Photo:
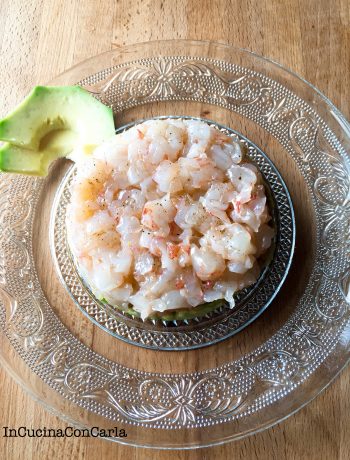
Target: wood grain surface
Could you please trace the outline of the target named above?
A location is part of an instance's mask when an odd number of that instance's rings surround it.
[[[279,62],[310,81],[332,100],[348,119],[350,118],[350,4],[348,0],[299,0],[242,1],[238,0],[117,0],[0,0],[0,116],[20,101],[33,85],[46,82],[78,62],[102,52],[127,44],[149,40],[182,38],[214,40],[249,49]],[[127,447],[95,439],[54,439],[46,438],[6,439],[0,434],[0,459],[47,459],[51,458],[92,459],[97,458],[164,459],[290,459],[347,460],[350,456],[349,428],[350,424],[350,373],[347,369],[323,394],[299,412],[282,423],[266,431],[237,442],[211,448],[184,452],[165,452]],[[5,426],[65,428],[64,422],[48,413],[18,387],[4,371],[0,369],[0,430]],[[77,330],[82,339],[99,349],[103,332],[95,332],[87,326],[85,331]],[[50,278],[46,278],[47,294],[50,295]],[[151,356],[147,365],[157,367]],[[210,353],[205,351],[203,355],[211,359]],[[186,362],[189,367],[198,364]],[[224,359],[218,354],[217,360]]]

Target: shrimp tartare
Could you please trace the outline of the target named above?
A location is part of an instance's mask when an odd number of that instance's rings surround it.
[[[240,143],[204,122],[195,120],[168,119],[147,121],[117,135],[97,148],[90,157],[79,163],[71,191],[71,200],[67,212],[67,232],[69,244],[81,275],[97,297],[119,308],[131,307],[144,319],[155,314],[159,316],[170,310],[190,309],[202,304],[223,299],[233,308],[235,292],[254,283],[260,275],[258,259],[271,245],[275,230],[269,225],[270,218],[262,176],[255,166],[244,158]]]

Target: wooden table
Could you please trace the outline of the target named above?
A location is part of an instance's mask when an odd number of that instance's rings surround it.
[[[316,0],[312,1],[282,0],[231,0],[216,1],[198,0],[116,0],[0,0],[0,115],[19,101],[34,84],[47,82],[57,74],[86,58],[121,45],[148,40],[181,38],[215,40],[225,42],[249,49],[280,62],[311,82],[332,100],[349,120],[350,116],[350,4],[348,0]],[[349,434],[350,418],[350,371],[346,370],[322,395],[298,413],[276,427],[241,441],[213,448],[182,453],[154,451],[125,447],[94,439],[12,439],[0,438],[0,457],[8,459],[89,458],[175,459],[180,458],[203,459],[216,458],[255,459],[348,459],[350,450]],[[0,409],[2,426],[17,427],[21,426],[58,428],[66,426],[62,421],[49,414],[28,396],[1,369],[0,374]]]

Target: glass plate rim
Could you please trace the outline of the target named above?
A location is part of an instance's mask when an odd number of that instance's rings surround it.
[[[102,52],[81,61],[61,72],[49,81],[47,85],[55,85],[55,81],[60,79],[64,75],[82,66],[93,62],[96,57],[105,57],[114,55],[117,52],[123,52],[127,49],[131,51],[136,47],[151,46],[161,43],[165,45],[178,44],[192,44],[197,45],[201,44],[212,45],[226,48],[228,50],[246,53],[247,54],[262,62],[267,62],[278,68],[284,72],[299,80],[308,86],[328,105],[333,109],[333,114],[342,126],[342,127],[348,131],[348,135],[350,136],[350,120],[347,119],[336,105],[314,85],[297,72],[285,66],[278,61],[260,54],[247,48],[231,45],[225,41],[215,40],[174,39],[167,39],[163,40],[156,40],[135,42],[121,46],[115,46],[110,50]]]

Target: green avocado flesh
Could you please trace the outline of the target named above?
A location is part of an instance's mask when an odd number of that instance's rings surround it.
[[[29,175],[46,176],[51,163],[59,157],[63,157],[72,152],[76,143],[76,136],[72,131],[66,130],[58,130],[49,133],[43,138],[37,151],[30,150],[26,148],[20,147],[7,142],[0,147],[0,170],[7,172],[14,172]]]
[[[226,303],[224,300],[217,300],[217,301],[206,303],[190,309],[182,309],[169,311],[165,313],[156,313],[151,315],[146,319],[155,319],[167,321],[189,320],[195,318],[199,318],[205,316],[206,314],[215,310]],[[123,308],[122,307],[113,305],[113,307],[124,312],[129,316],[134,317],[140,317],[140,314],[131,307]],[[110,304],[106,299],[101,299],[100,301],[105,304]]]
[[[115,130],[112,110],[94,98],[90,93],[78,86],[49,87],[37,86],[32,91],[18,107],[0,122],[0,141],[5,142],[0,148],[0,170],[8,172],[45,176],[52,161],[58,158],[68,156],[73,159],[75,150],[88,152],[105,140],[113,136]]]

